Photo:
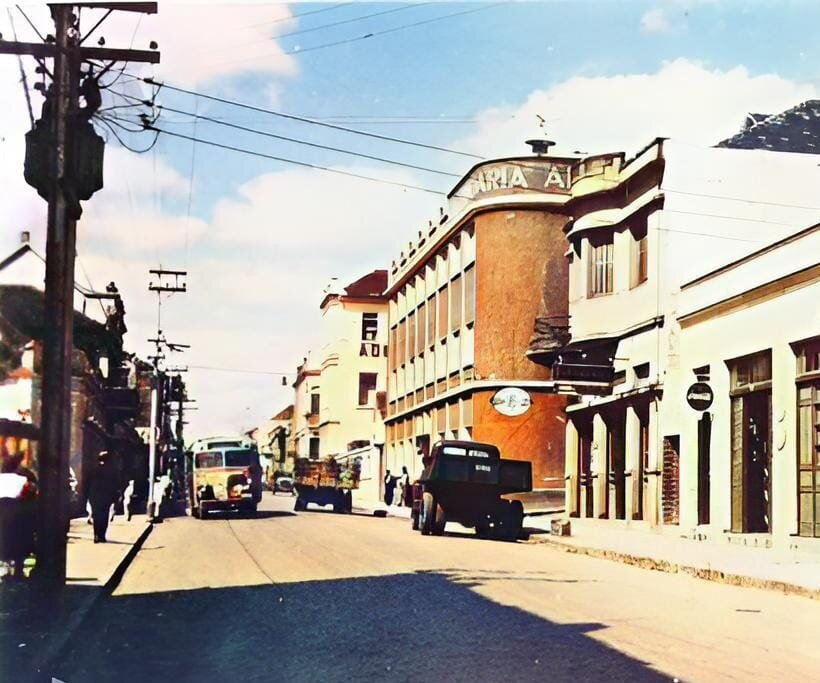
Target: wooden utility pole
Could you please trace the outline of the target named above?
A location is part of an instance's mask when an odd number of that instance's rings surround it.
[[[73,351],[73,319],[74,263],[76,247],[76,219],[79,208],[76,189],[74,133],[78,124],[80,67],[82,62],[88,59],[159,63],[159,52],[82,47],[75,6],[71,4],[54,4],[50,6],[55,25],[54,43],[31,43],[0,41],[0,54],[32,55],[41,60],[53,59],[52,82],[43,114],[50,132],[47,165],[48,187],[47,191],[48,209],[44,323],[41,440],[38,459],[40,492],[37,531],[37,561],[35,575],[46,586],[56,588],[64,586],[66,575],[66,539],[69,521],[68,510],[71,415],[71,375]],[[81,4],[76,6],[149,13],[157,13],[156,3],[100,3],[95,5]]]

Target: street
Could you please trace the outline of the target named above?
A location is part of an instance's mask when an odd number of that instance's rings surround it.
[[[424,680],[468,681],[523,680],[820,680],[820,654],[810,644],[820,620],[820,604],[813,600],[724,585],[558,552],[544,545],[478,540],[468,531],[449,524],[446,537],[424,537],[411,531],[407,519],[374,517],[368,514],[338,515],[322,511],[293,513],[291,496],[266,494],[256,518],[215,516],[205,521],[179,516],[157,525],[112,596],[100,603],[77,633],[53,675],[66,683],[109,681],[206,681],[226,679],[247,681]]]

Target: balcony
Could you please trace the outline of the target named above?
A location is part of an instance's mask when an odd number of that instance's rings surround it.
[[[320,414],[317,412],[309,412],[304,414],[307,422],[308,428],[314,429],[319,427],[320,421]]]

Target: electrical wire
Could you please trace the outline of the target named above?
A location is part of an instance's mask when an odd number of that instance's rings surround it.
[[[423,2],[419,3],[412,3],[395,8],[390,9],[365,15],[318,26],[303,29],[275,35],[272,38],[276,39],[293,36],[352,23],[380,16],[394,13],[410,9],[413,9],[431,4],[430,2]]]
[[[157,133],[192,141],[196,143],[204,144],[231,151],[243,153],[254,156],[313,169],[393,186],[420,191],[441,196],[446,194],[445,192],[428,188],[370,176],[286,158],[224,144],[214,141],[195,137],[158,128],[152,124],[146,123],[144,127]]]
[[[233,368],[217,367],[213,366],[195,365],[188,364],[187,367],[193,369],[213,371],[226,372],[245,374],[259,374],[266,375],[287,376],[294,375],[294,372],[282,372],[278,371],[256,370]]]
[[[16,8],[24,18],[42,42],[46,42],[45,38],[40,32],[32,21],[21,7],[19,4],[15,5]]]
[[[249,24],[238,27],[239,29],[246,28],[250,28],[265,25],[269,25],[292,21],[302,17],[326,12],[342,8],[350,5],[357,4],[354,2],[344,2],[335,4],[329,7],[308,11],[299,14],[295,14],[288,17],[268,21]]]
[[[130,74],[138,80],[157,87],[159,91],[163,88],[241,108],[299,122],[390,142],[443,152],[476,159],[483,160],[481,156],[448,148],[370,132],[328,123],[296,115],[289,114],[203,93],[157,81],[149,77],[142,77]]]
[[[235,129],[275,139],[357,157],[435,174],[457,178],[462,177],[458,174],[452,173],[382,157],[358,152],[352,150],[315,143],[301,139],[281,135],[244,126],[163,105],[158,105],[158,109],[165,110]],[[115,93],[122,97],[137,101],[146,106],[152,106],[152,102],[139,99],[123,93]]]

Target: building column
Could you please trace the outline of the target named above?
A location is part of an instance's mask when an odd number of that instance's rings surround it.
[[[591,470],[594,477],[593,484],[594,493],[593,514],[596,518],[606,517],[607,511],[608,483],[607,454],[607,437],[608,433],[606,425],[601,415],[597,412],[593,418],[592,452],[591,459]]]
[[[627,474],[625,487],[626,509],[626,521],[632,520],[640,505],[639,497],[641,490],[641,480],[642,476],[640,458],[640,420],[636,411],[632,405],[628,405],[626,409],[625,422],[625,469]]]
[[[648,471],[647,480],[644,487],[644,518],[652,527],[660,524],[660,511],[663,463],[662,457],[663,451],[662,435],[660,435],[658,402],[654,399],[650,405],[649,414],[648,458]]]
[[[578,432],[571,419],[567,419],[565,431],[565,497],[567,513],[573,516],[580,516],[580,502],[578,498]]]
[[[797,389],[795,381],[796,366],[794,353],[789,344],[775,344],[772,349],[772,368],[771,427],[772,441],[770,469],[771,485],[771,531],[773,544],[786,547],[791,542],[791,536],[798,533],[797,516],[797,455],[798,449],[796,428],[797,422]]]

